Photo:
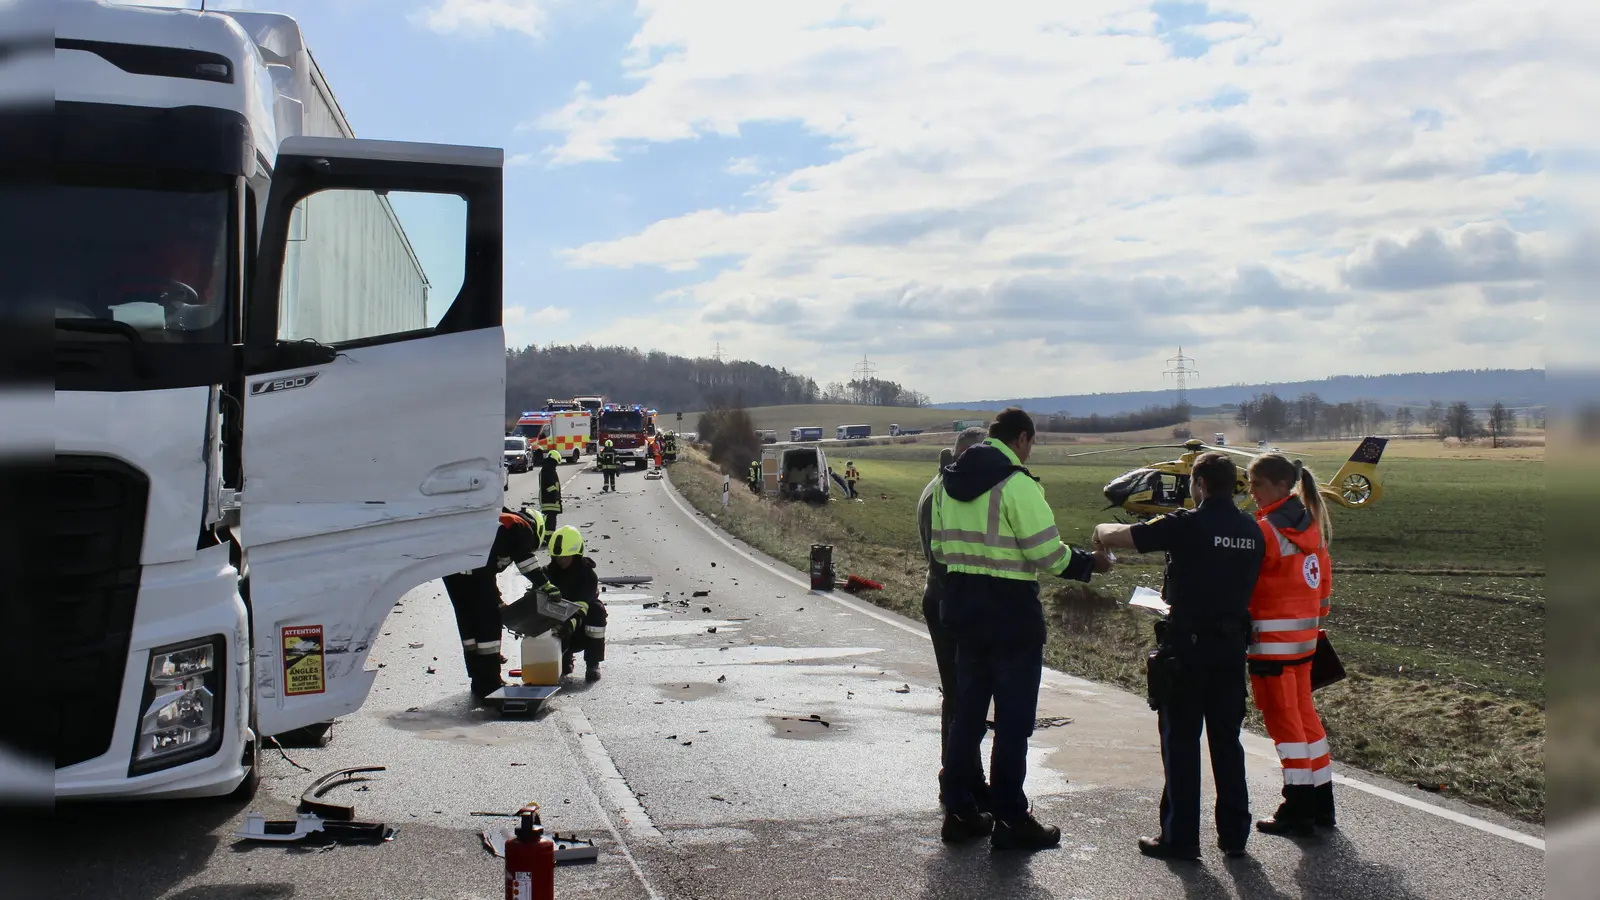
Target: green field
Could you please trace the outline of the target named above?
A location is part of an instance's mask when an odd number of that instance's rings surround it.
[[[1448,785],[1447,790],[1536,822],[1543,818],[1544,658],[1545,600],[1543,462],[1530,460],[1417,458],[1400,452],[1381,465],[1385,497],[1371,510],[1334,510],[1334,592],[1329,631],[1354,677],[1318,694],[1338,759],[1406,781]],[[799,567],[812,540],[833,543],[842,568],[886,583],[876,602],[917,617],[923,568],[914,519],[914,502],[934,472],[938,444],[852,448],[864,502],[833,502],[822,508],[758,503],[746,494],[718,521],[748,541]],[[1149,642],[1149,619],[1121,605],[1137,584],[1159,586],[1160,558],[1132,556],[1090,590],[1051,582],[1055,620],[1048,654],[1053,664],[1075,674],[1142,689],[1141,649]],[[1041,446],[1028,468],[1040,478],[1066,541],[1082,546],[1095,523],[1127,518],[1118,510],[1105,510],[1104,482],[1137,464],[1167,458],[1165,451],[1066,459],[1070,446]],[[714,472],[691,464],[673,470],[673,480],[696,503],[712,504]],[[1330,478],[1355,442],[1296,448],[1321,477]]]

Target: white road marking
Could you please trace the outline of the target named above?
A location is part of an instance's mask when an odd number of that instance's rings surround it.
[[[653,886],[638,863],[621,834],[613,822],[610,814],[586,779],[579,779],[579,783],[589,798],[594,808],[600,816],[639,883],[645,890],[651,900],[662,900],[662,896]]]
[[[585,757],[600,776],[602,791],[612,806],[622,813],[624,823],[630,832],[649,837],[662,837],[647,813],[631,790],[601,741],[594,727],[582,710],[573,705],[563,705],[557,715],[562,724],[576,739]]]
[[[1542,851],[1546,848],[1543,839],[1336,773],[1335,783],[1499,837]],[[733,543],[690,509],[664,476],[662,485],[669,498],[680,511],[718,541],[750,562],[775,575],[809,590],[809,580],[774,567]],[[829,592],[811,591],[841,605],[912,634],[931,640],[926,630],[878,610],[864,608],[857,602]],[[1046,679],[1079,691],[1090,682],[1047,668],[1045,670]],[[1247,752],[1279,761],[1275,749],[1269,754],[1245,740]]]

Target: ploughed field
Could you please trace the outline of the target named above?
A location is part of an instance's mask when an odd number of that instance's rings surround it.
[[[1519,456],[1456,459],[1415,442],[1392,442],[1380,468],[1385,497],[1371,510],[1334,509],[1334,581],[1329,633],[1353,677],[1317,694],[1337,760],[1538,822],[1544,816],[1545,663],[1544,462]],[[838,569],[884,582],[887,589],[862,596],[917,618],[924,570],[914,516],[915,502],[935,469],[939,443],[835,449],[829,462],[842,473],[847,453],[861,471],[861,502],[834,501],[822,508],[757,502],[746,492],[737,492],[729,512],[719,510],[720,478],[697,453],[671,473],[675,484],[702,510],[719,513],[719,524],[765,551],[803,569],[810,542],[833,543]],[[1061,670],[1139,691],[1143,688],[1142,650],[1152,642],[1151,615],[1124,605],[1136,585],[1160,586],[1161,557],[1126,555],[1115,573],[1085,588],[1047,579],[1044,587],[1054,619],[1048,657]],[[1071,444],[1040,446],[1028,468],[1040,478],[1066,541],[1082,547],[1096,522],[1130,519],[1121,510],[1104,508],[1103,484],[1132,467],[1176,456],[1172,450],[1067,459]],[[1357,440],[1290,446],[1322,478],[1332,477]]]

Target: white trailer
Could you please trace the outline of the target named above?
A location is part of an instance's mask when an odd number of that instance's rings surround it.
[[[46,603],[47,690],[61,711],[44,755],[0,747],[0,799],[209,796],[253,789],[260,738],[327,721],[360,708],[375,677],[366,658],[394,601],[420,583],[483,564],[502,502],[504,340],[501,325],[502,150],[355,139],[290,17],[132,7],[91,0],[58,0],[54,44],[39,67],[23,53],[0,56],[0,82],[10,92],[53,98],[46,118],[0,109],[0,128],[48,151],[52,189],[23,195],[12,214],[42,226],[20,236],[22,266],[7,275],[21,297],[55,304],[54,593]],[[428,310],[428,280],[387,196],[426,194],[464,204],[461,288]],[[386,440],[401,409],[408,429],[404,440]]]

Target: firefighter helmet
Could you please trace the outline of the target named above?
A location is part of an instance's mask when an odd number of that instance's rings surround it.
[[[560,453],[554,450],[550,450],[547,455],[547,460],[558,464],[561,462],[561,457]]]
[[[604,442],[604,447],[609,448],[613,448],[613,441],[608,439]]]
[[[550,554],[552,558],[567,556],[581,556],[583,552],[583,539],[580,532],[576,527],[568,525],[560,527],[553,533],[550,543]]]

